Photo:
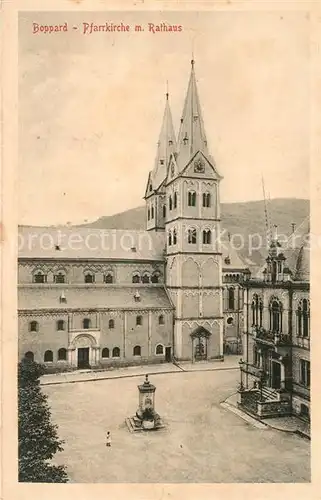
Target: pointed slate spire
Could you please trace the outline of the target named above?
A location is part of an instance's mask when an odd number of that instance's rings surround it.
[[[151,177],[152,185],[154,190],[158,188],[165,179],[167,174],[167,168],[170,155],[176,151],[177,146],[172,117],[169,102],[169,95],[167,91],[166,96],[166,101],[162,124],[157,147],[157,152],[155,160],[155,165]]]
[[[178,161],[181,169],[185,167],[188,162],[197,151],[201,151],[208,156],[208,151],[207,142],[201,108],[197,88],[194,65],[194,61],[192,58],[191,65],[191,72],[186,96],[180,126],[178,141]]]

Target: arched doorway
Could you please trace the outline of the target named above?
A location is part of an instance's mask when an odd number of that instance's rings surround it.
[[[74,338],[72,343],[72,347],[75,352],[75,356],[73,362],[74,366],[77,366],[78,369],[84,369],[89,368],[97,363],[97,351],[98,347],[95,339],[91,335],[87,335],[81,334]]]
[[[202,361],[208,359],[208,348],[209,338],[212,334],[202,326],[198,326],[191,334],[193,349],[193,361]]]

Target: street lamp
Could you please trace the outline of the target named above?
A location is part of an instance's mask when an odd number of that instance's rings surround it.
[[[242,358],[239,360],[240,374],[240,391],[243,391],[244,390],[243,377],[243,372],[242,367],[244,363],[243,359]]]

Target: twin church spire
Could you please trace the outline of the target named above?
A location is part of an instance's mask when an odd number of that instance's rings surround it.
[[[181,117],[179,132],[177,142],[176,139],[170,107],[168,92],[166,95],[165,109],[158,144],[154,168],[151,174],[150,179],[153,190],[157,190],[166,179],[169,159],[171,154],[175,152],[176,162],[181,172],[195,154],[200,151],[208,155],[207,141],[198,93],[194,65],[194,59],[191,62],[191,72],[184,104],[182,118]]]
[[[154,168],[152,172],[151,181],[154,190],[158,189],[165,179],[166,178],[168,162],[171,154],[177,152],[177,146],[175,132],[174,130],[172,116],[169,103],[169,95],[167,91],[166,96],[166,101],[162,124],[158,142]]]

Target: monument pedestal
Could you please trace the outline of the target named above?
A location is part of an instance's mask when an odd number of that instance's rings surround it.
[[[139,406],[135,416],[126,418],[125,421],[128,428],[130,432],[149,431],[153,430],[157,430],[165,427],[164,423],[159,415],[155,410],[155,395],[156,387],[150,383],[148,379],[148,375],[146,375],[146,378],[143,384],[138,386],[139,396]]]

